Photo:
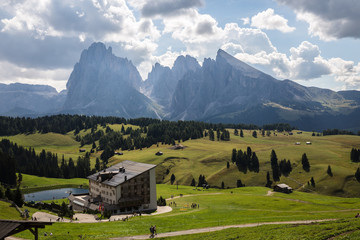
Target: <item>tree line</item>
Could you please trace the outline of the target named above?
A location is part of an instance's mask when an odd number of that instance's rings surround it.
[[[60,115],[45,116],[36,118],[24,117],[10,117],[0,116],[0,136],[6,136],[20,134],[26,134],[38,132],[43,133],[53,132],[56,133],[64,134],[70,131],[78,132],[84,129],[88,129],[95,128],[97,125],[106,126],[106,124],[130,124],[142,127],[159,124],[163,124],[167,126],[174,124],[179,125],[187,124],[187,121],[178,121],[177,123],[163,120],[147,118],[127,119],[121,117],[103,116],[90,116],[80,115],[58,114]],[[214,130],[227,128],[240,129],[251,129],[249,130],[261,129],[261,127],[253,124],[221,124],[197,122],[196,123],[207,129],[214,129]],[[275,124],[265,124],[262,128],[266,130],[290,131],[295,128],[288,124],[282,123],[277,123]],[[184,132],[178,132],[178,135],[182,135],[182,138],[193,138],[191,136],[197,133]],[[190,125],[194,125],[194,121],[189,121]]]
[[[4,139],[0,141],[0,182],[12,185],[16,184],[16,172],[19,172],[33,175],[56,178],[72,178],[76,177],[85,178],[97,169],[90,170],[90,154],[86,153],[84,157],[78,157],[76,164],[71,157],[67,162],[62,156],[60,167],[59,165],[58,156],[48,151],[42,150],[38,155],[33,148],[25,148],[9,141],[10,140]]]

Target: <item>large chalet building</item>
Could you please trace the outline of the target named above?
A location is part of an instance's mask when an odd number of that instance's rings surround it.
[[[124,161],[99,172],[93,174],[87,177],[89,180],[89,195],[70,195],[69,198],[70,204],[74,210],[84,210],[88,209],[95,210],[110,210],[113,214],[117,214],[142,211],[140,212],[146,212],[155,211],[157,208],[155,170],[156,165],[141,163],[130,161]]]

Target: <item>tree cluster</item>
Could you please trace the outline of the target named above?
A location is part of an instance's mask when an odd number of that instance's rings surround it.
[[[232,157],[231,159],[232,163],[235,163],[239,170],[245,173],[249,170],[250,171],[255,172],[259,172],[259,162],[258,157],[257,157],[255,152],[252,151],[250,147],[247,147],[247,149],[244,153],[241,149],[239,150],[233,149],[232,152]]]
[[[161,195],[157,200],[157,206],[166,206],[166,202],[165,197],[164,199]]]
[[[360,162],[360,149],[358,149],[352,148],[350,156],[351,161],[354,162]]]
[[[326,129],[328,130],[323,130],[323,136],[330,135],[355,135],[355,133],[350,131],[337,129]]]
[[[208,184],[205,178],[205,175],[201,175],[200,173],[198,180],[198,187],[203,187],[207,185],[208,185]]]
[[[278,162],[278,159],[275,151],[273,150],[272,149],[271,156],[271,160],[270,158],[273,175],[273,180],[275,181],[279,181],[281,176],[282,175],[287,176],[291,173],[292,169],[291,163],[290,160],[283,159]],[[268,176],[267,179],[267,185],[269,185],[271,186],[270,176]]]
[[[58,155],[43,150],[37,155],[33,147],[28,149],[13,143],[6,139],[0,140],[0,171],[5,171],[0,174],[1,183],[2,182],[12,185],[16,184],[16,172],[20,172],[33,175],[57,178],[64,178],[85,177],[90,175],[90,156],[88,152],[85,156],[77,159],[76,166],[71,157],[67,163],[64,158],[62,158],[60,168],[58,162]]]

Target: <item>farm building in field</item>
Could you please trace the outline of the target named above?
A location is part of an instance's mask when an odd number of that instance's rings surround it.
[[[72,195],[69,196],[70,205],[72,206],[74,210],[84,210],[88,209],[95,210],[103,210],[110,211],[115,214],[134,212],[146,212],[155,211],[157,208],[155,170],[156,165],[128,161],[124,161],[87,177],[89,180],[89,194],[80,196]]]
[[[278,192],[287,193],[292,193],[292,188],[285,184],[278,184],[274,186],[274,191]]]

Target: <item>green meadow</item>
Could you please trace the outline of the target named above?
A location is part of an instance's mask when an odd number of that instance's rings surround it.
[[[259,187],[251,187],[228,189],[201,189],[185,186],[163,185],[157,185],[157,196],[174,196],[166,203],[175,202],[176,206],[172,204],[173,211],[159,215],[134,217],[125,222],[121,221],[96,223],[56,223],[39,231],[40,239],[44,239],[43,232],[53,232],[53,239],[78,239],[80,235],[95,239],[106,239],[114,237],[148,234],[150,225],[157,225],[157,232],[167,232],[199,228],[250,223],[323,219],[341,219],[343,230],[336,231],[332,230],[333,234],[350,229],[355,230],[359,228],[359,224],[355,224],[353,220],[356,213],[360,211],[360,198],[345,198],[319,195],[311,193],[297,192],[290,194],[275,193],[272,195],[268,195],[269,188]],[[266,235],[259,230],[275,230],[269,236],[273,236],[287,227],[275,225],[244,229],[230,229],[210,234],[221,234],[216,236],[220,236],[211,239],[221,239],[225,236],[250,236],[246,239],[278,239],[276,238],[262,238]],[[310,233],[316,224],[303,226],[291,226],[286,230],[289,237],[293,234],[299,234],[303,228]],[[32,238],[30,232],[24,232],[16,235],[23,238]],[[199,208],[191,208],[192,203],[199,204]],[[330,222],[328,227],[337,226]],[[201,239],[207,239],[208,235],[204,235]],[[199,239],[193,236],[188,239]],[[322,225],[324,232],[327,227]],[[5,218],[1,212],[0,218]]]
[[[44,190],[53,189],[72,187],[81,187],[79,186],[86,188],[88,187],[88,180],[86,179],[80,178],[66,179],[56,178],[52,178],[40,177],[26,174],[22,174],[23,178],[21,185],[21,189],[23,193],[27,193],[32,192]]]
[[[295,129],[292,136],[286,133],[271,131],[271,135],[263,137],[258,130],[257,138],[252,137],[252,130],[244,130],[244,138],[233,135],[233,129],[229,129],[231,136],[231,141],[211,141],[207,138],[192,140],[181,142],[186,148],[179,150],[173,150],[170,145],[159,144],[142,150],[124,151],[124,155],[111,157],[109,164],[114,164],[125,160],[129,160],[153,164],[157,164],[157,183],[170,183],[170,176],[174,174],[176,179],[174,184],[189,185],[194,177],[196,183],[200,174],[205,175],[207,181],[211,186],[220,187],[223,181],[226,187],[236,187],[236,182],[239,178],[247,186],[266,186],[266,172],[271,172],[270,157],[271,150],[274,149],[279,160],[286,159],[291,161],[293,169],[289,176],[282,176],[279,182],[287,184],[296,190],[319,193],[329,195],[348,197],[360,197],[360,183],[356,181],[354,174],[360,164],[350,162],[350,148],[360,148],[360,136],[341,135],[325,136],[312,136],[312,132],[304,132],[300,134]],[[38,152],[44,149],[58,154],[60,158],[63,154],[67,160],[70,156],[74,159],[85,154],[79,152],[80,144],[76,141],[72,131],[65,135],[51,133],[43,134],[38,133],[26,135],[20,135],[4,137],[23,146],[32,147]],[[237,169],[236,165],[231,163],[232,148],[245,150],[249,146],[257,155],[260,162],[260,173],[249,172],[245,174]],[[306,153],[310,163],[310,171],[306,172],[302,169],[301,158],[303,153]],[[94,166],[96,157],[100,157],[101,152],[96,152],[91,155],[92,166]],[[316,184],[315,188],[308,186],[308,181],[313,177]],[[121,130],[121,125],[108,125],[116,131]],[[330,164],[333,176],[327,175],[327,169]],[[86,145],[80,148],[90,151],[91,145]],[[160,150],[164,153],[161,157],[154,154]],[[90,132],[90,129],[80,132],[82,135]],[[312,145],[306,145],[309,140]],[[124,125],[125,129],[131,125]],[[230,162],[230,167],[225,166]],[[297,141],[301,145],[295,145]]]

